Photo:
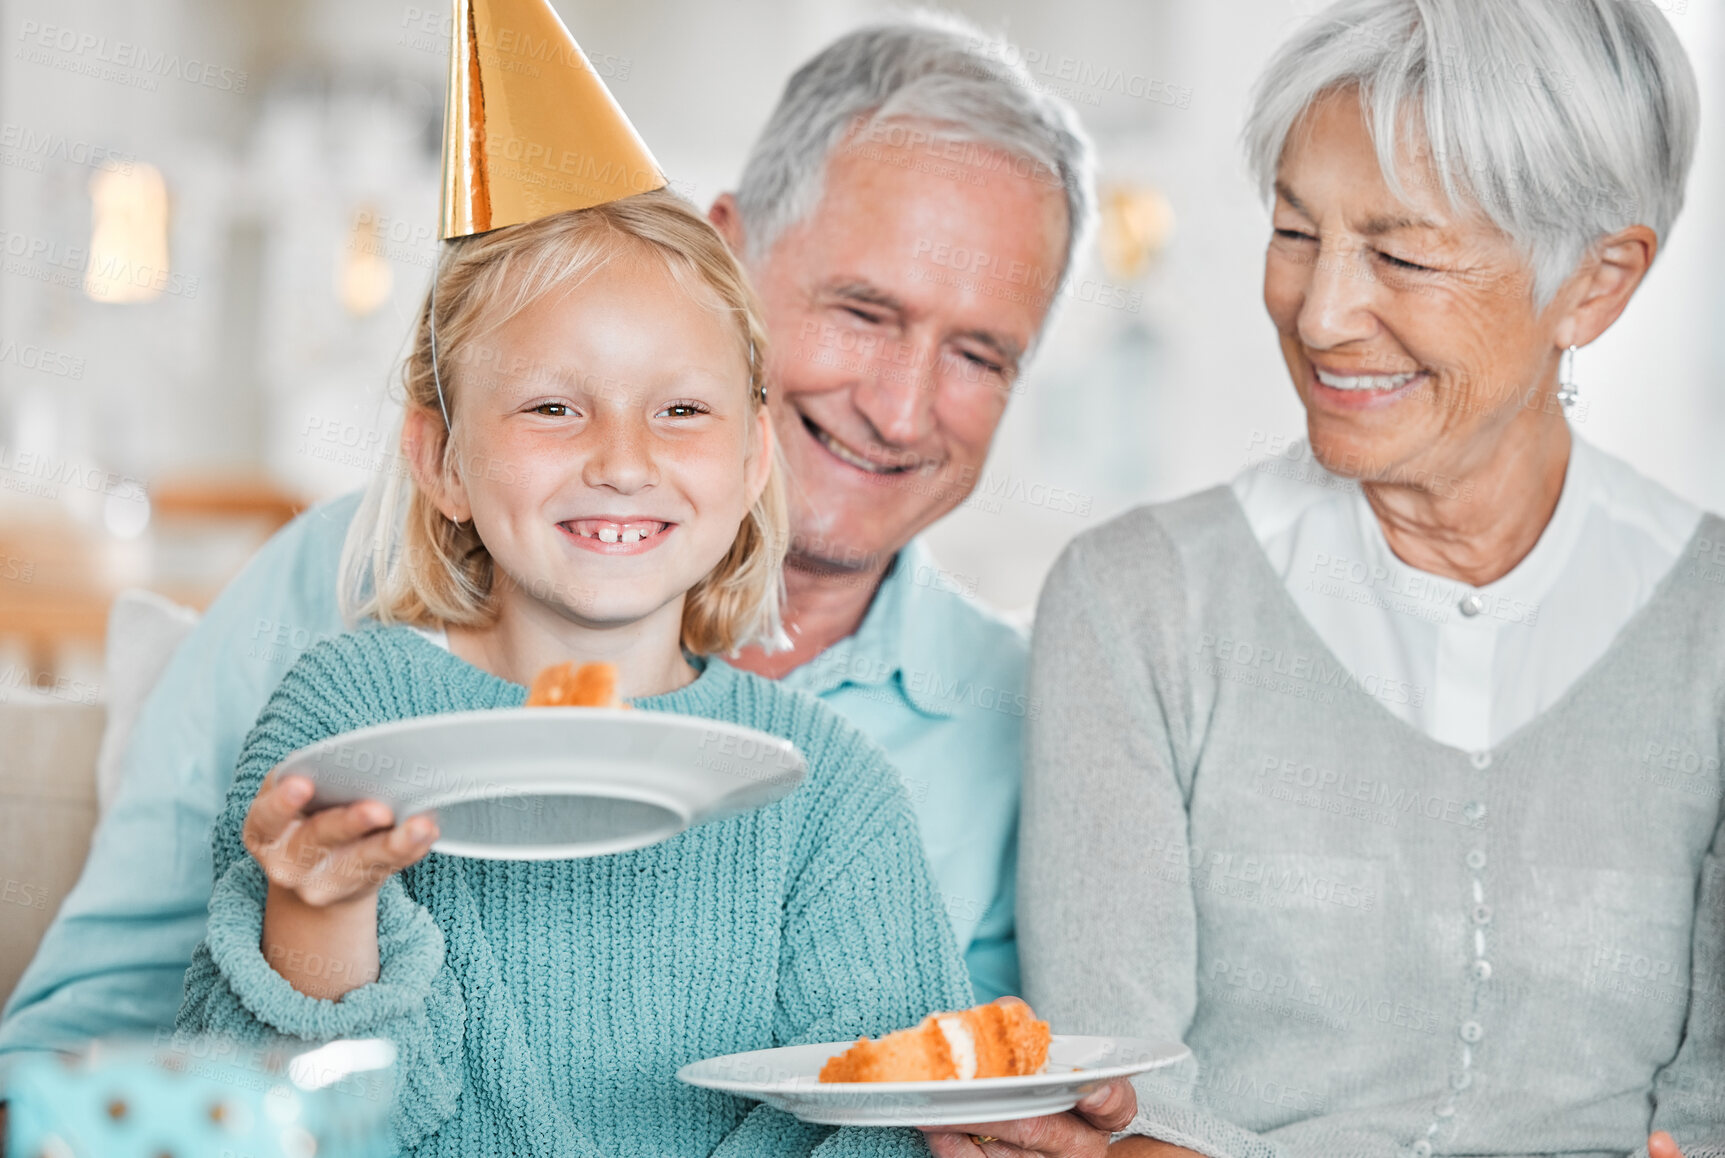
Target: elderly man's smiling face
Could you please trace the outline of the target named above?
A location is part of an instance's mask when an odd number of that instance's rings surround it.
[[[1344,90],[1315,103],[1290,134],[1279,170],[1271,240],[1266,259],[1264,296],[1296,388],[1307,410],[1309,436],[1315,456],[1335,472],[1369,481],[1436,483],[1464,476],[1492,454],[1506,430],[1547,417],[1567,297],[1536,312],[1527,261],[1509,238],[1483,218],[1464,216],[1449,205],[1429,167],[1410,154],[1400,169],[1408,200],[1399,200],[1386,184],[1354,90]]]
[[[1067,248],[1067,212],[1063,187],[1045,171],[986,147],[912,144],[910,134],[893,132],[842,145],[829,157],[821,199],[808,217],[786,229],[751,270],[772,339],[770,406],[788,465],[792,512],[792,563],[822,569],[865,570],[877,565],[962,501],[977,480],[1017,375],[1048,311]]]

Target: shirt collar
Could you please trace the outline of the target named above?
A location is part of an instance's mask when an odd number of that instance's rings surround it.
[[[944,718],[952,715],[957,703],[934,692],[943,682],[933,677],[950,669],[957,652],[950,628],[951,616],[939,614],[942,600],[959,595],[944,579],[944,574],[920,540],[913,540],[898,553],[883,578],[858,629],[788,675],[787,684],[819,696],[847,684],[858,688],[881,688],[885,693],[900,696],[922,714]]]
[[[1474,588],[1458,580],[1445,579],[1410,566],[1392,552],[1378,520],[1361,492],[1355,492],[1359,535],[1379,563],[1394,573],[1416,577],[1428,584],[1448,584],[1454,587],[1457,600],[1476,590],[1489,604],[1502,603],[1533,610],[1553,590],[1572,558],[1596,495],[1597,451],[1572,432],[1570,453],[1560,496],[1551,517],[1531,551],[1512,570],[1490,584]],[[1502,615],[1479,616],[1481,624],[1503,623]]]

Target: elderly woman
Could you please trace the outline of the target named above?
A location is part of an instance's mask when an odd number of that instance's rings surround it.
[[[1057,564],[1038,611],[1020,876],[1020,935],[1028,997],[1061,1030],[1186,1040],[1196,1064],[1139,1080],[1140,1116],[1114,1153],[1260,1156],[1625,1155],[1667,1131],[1690,1158],[1725,1153],[1725,837],[1721,817],[1725,650],[1725,525],[1578,438],[1566,420],[1574,350],[1604,334],[1627,306],[1679,213],[1696,132],[1697,98],[1689,63],[1659,11],[1640,0],[1343,0],[1280,50],[1259,85],[1245,140],[1274,211],[1263,296],[1306,419],[1306,437],[1221,488],[1135,511],[1078,539]]]

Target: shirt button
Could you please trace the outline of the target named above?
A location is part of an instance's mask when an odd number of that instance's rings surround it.
[[[1472,801],[1465,806],[1463,813],[1468,820],[1477,822],[1485,816],[1487,808],[1483,801]]]
[[[1468,852],[1466,856],[1466,863],[1469,868],[1477,871],[1483,869],[1487,862],[1486,853],[1481,849],[1475,849]]]
[[[1492,967],[1489,961],[1481,959],[1474,962],[1471,970],[1474,977],[1480,981],[1489,980],[1492,975]]]
[[[1460,1036],[1463,1041],[1471,1044],[1479,1042],[1484,1036],[1483,1027],[1476,1021],[1469,1020],[1460,1027]]]
[[[1450,1083],[1453,1089],[1459,1091],[1467,1089],[1471,1085],[1472,1079],[1471,1074],[1465,1071],[1461,1071],[1453,1075]]]
[[[1432,1151],[1431,1143],[1425,1139],[1421,1139],[1412,1146],[1412,1154],[1417,1158],[1430,1158]]]
[[[1463,615],[1470,618],[1475,617],[1482,613],[1485,608],[1485,600],[1477,593],[1471,593],[1460,600],[1458,607]]]
[[[1492,753],[1486,749],[1471,753],[1470,759],[1473,766],[1478,770],[1484,770],[1490,767],[1492,760]]]
[[[1486,904],[1479,904],[1474,907],[1471,915],[1474,924],[1482,926],[1490,924],[1492,917],[1492,911],[1490,906]]]

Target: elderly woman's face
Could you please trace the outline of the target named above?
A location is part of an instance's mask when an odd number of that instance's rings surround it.
[[[1336,473],[1371,481],[1440,486],[1482,462],[1508,429],[1545,418],[1556,357],[1551,310],[1536,315],[1527,264],[1509,239],[1489,223],[1459,214],[1448,204],[1429,166],[1410,155],[1399,169],[1408,200],[1398,200],[1385,183],[1356,95],[1346,91],[1316,103],[1291,133],[1278,173],[1273,235],[1267,251],[1264,292],[1296,390],[1307,409],[1309,439],[1319,461]]]

